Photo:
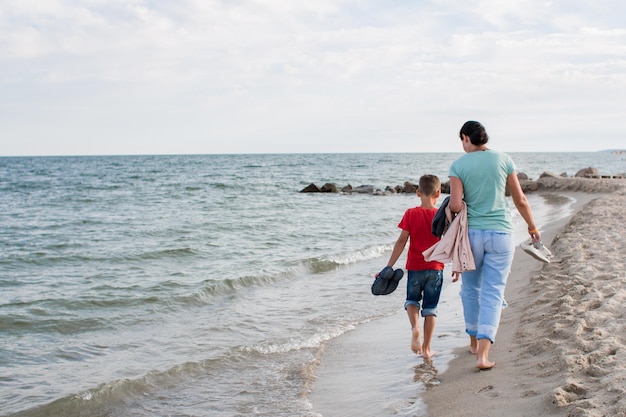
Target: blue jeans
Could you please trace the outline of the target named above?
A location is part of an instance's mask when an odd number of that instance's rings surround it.
[[[410,305],[415,305],[419,311],[420,307],[420,303],[422,300],[422,317],[437,315],[437,308],[441,292],[443,280],[443,271],[439,270],[409,270],[407,282],[407,295],[405,305],[405,309]]]
[[[475,262],[476,270],[462,273],[462,280],[461,295],[467,334],[474,336],[478,339],[489,339],[493,344],[497,332],[504,300],[504,292],[507,279],[509,274],[514,252],[514,240],[511,233],[489,230],[481,230],[469,229],[468,233],[471,247]]]

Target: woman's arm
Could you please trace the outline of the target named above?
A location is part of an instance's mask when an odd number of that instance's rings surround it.
[[[514,203],[518,211],[527,224],[529,233],[534,241],[538,241],[542,239],[537,229],[529,202],[526,197],[521,188],[516,172],[514,170],[507,178],[507,185]]]
[[[457,177],[452,176],[450,179],[450,195],[449,208],[452,213],[457,213],[461,211],[463,206],[463,196],[464,190],[462,181]]]

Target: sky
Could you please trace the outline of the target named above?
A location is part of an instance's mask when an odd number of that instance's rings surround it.
[[[44,155],[395,152],[462,152],[457,132],[466,120],[479,120],[487,127],[491,148],[511,152],[594,151],[626,147],[626,3],[622,0],[391,0],[385,1],[363,0],[1,0],[0,5],[0,156]]]

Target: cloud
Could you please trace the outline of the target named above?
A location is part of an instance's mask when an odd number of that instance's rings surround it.
[[[320,1],[304,3],[284,0],[74,1],[9,0],[0,4],[0,143],[5,154],[31,152],[33,148],[55,153],[308,152],[458,150],[447,140],[467,118],[480,119],[502,136],[528,135],[541,150],[554,137],[556,149],[572,145],[571,137],[580,138],[580,151],[597,145],[585,142],[586,135],[603,135],[606,146],[620,143],[625,128],[623,95],[626,91],[626,28],[617,16],[624,16],[626,6],[617,1],[589,4],[585,1],[570,1],[566,6],[552,1],[438,0],[420,2]],[[511,140],[503,147],[520,151],[520,142]]]

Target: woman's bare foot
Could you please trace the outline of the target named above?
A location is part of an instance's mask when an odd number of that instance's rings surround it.
[[[419,327],[415,326],[412,330],[411,349],[415,354],[422,354],[422,345],[420,339],[420,332]]]
[[[491,340],[483,338],[478,340],[477,365],[478,370],[490,370],[495,366],[495,362],[488,360],[489,355],[489,351],[492,343]]]
[[[422,346],[422,355],[424,359],[432,359],[435,355],[436,352],[431,350],[431,348],[430,347]]]
[[[496,363],[488,360],[488,359],[484,360],[478,360],[477,363],[477,368],[482,371],[483,370],[490,370],[494,367]]]

